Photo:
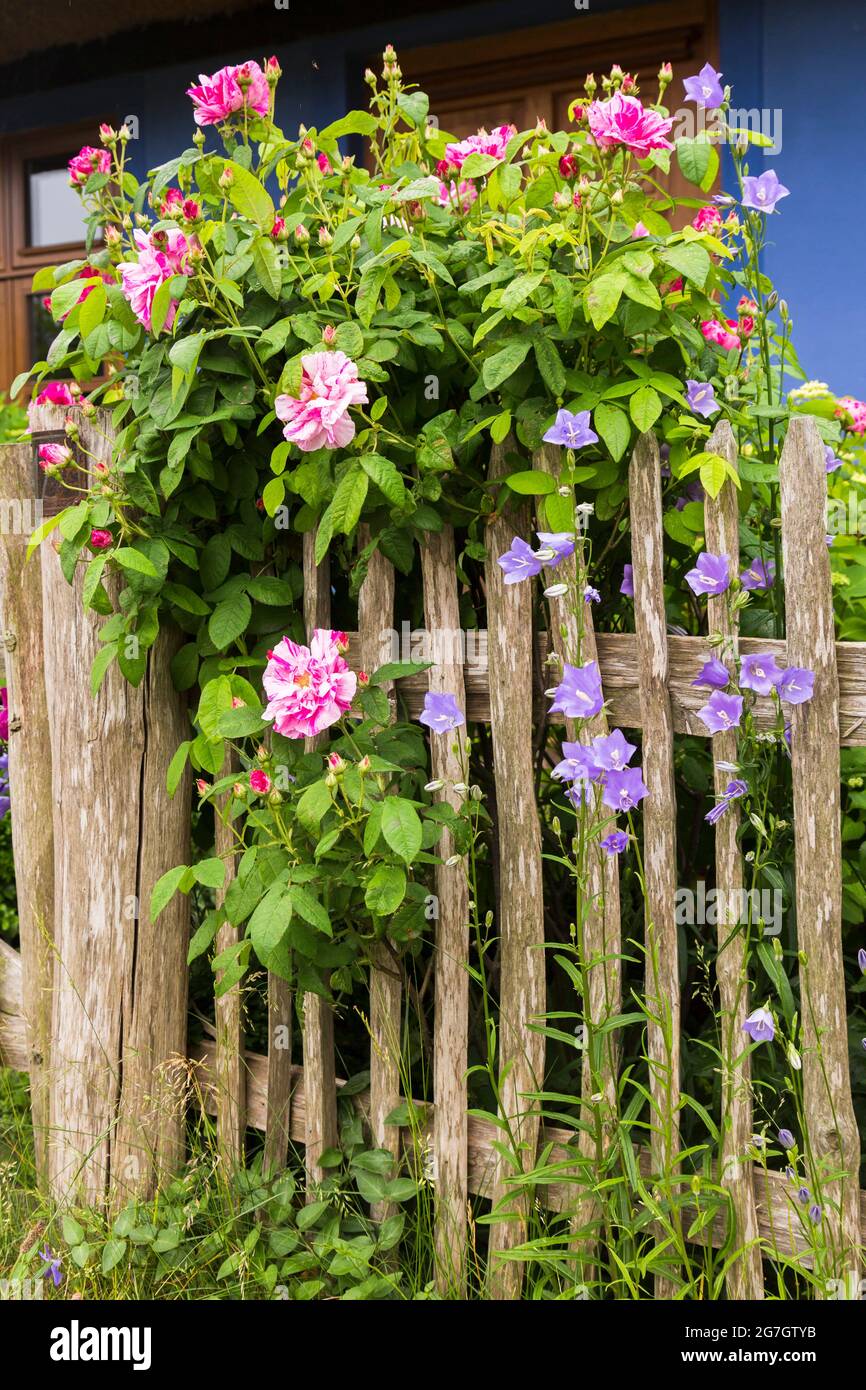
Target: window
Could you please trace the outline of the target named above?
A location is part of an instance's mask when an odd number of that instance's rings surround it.
[[[68,184],[67,162],[83,145],[93,143],[100,117],[81,124],[0,137],[0,391],[7,392],[13,377],[44,356],[57,330],[42,302],[44,296],[31,294],[32,277],[39,268],[84,256],[85,227],[78,196]]]

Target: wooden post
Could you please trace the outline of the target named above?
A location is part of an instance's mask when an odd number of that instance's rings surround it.
[[[306,1137],[305,1158],[308,1202],[315,1200],[315,1187],[323,1181],[326,1172],[318,1162],[322,1152],[338,1144],[333,1013],[327,1001],[318,995],[307,992],[304,998],[303,1044],[306,1106]],[[318,567],[315,561],[315,531],[305,533],[303,540],[304,616],[308,642],[316,628],[328,629],[330,622],[330,571],[327,556]],[[322,735],[305,740],[305,751],[314,751],[323,741]]]
[[[433,1087],[435,1108],[434,1159],[436,1181],[435,1236],[438,1288],[441,1294],[465,1295],[467,1248],[468,1181],[467,1092],[469,980],[467,972],[469,953],[469,893],[465,868],[445,863],[453,851],[453,839],[446,827],[437,848],[442,861],[434,870],[437,901]],[[452,527],[445,525],[440,533],[428,533],[421,551],[425,625],[438,657],[427,674],[431,692],[453,694],[461,711],[467,712],[462,655],[454,651],[454,641],[461,630],[456,577],[456,557]],[[446,784],[439,795],[457,809],[463,800],[453,787],[465,776],[458,749],[466,732],[462,727],[455,734],[431,735],[430,745],[432,777]]]
[[[27,542],[39,519],[38,473],[31,444],[0,447],[0,504],[3,510],[3,539],[0,545],[0,593],[9,718],[8,771],[12,809],[12,831],[23,978],[23,1005],[36,1169],[40,1187],[47,1185],[47,1144],[49,1128],[49,1087],[52,954],[54,899],[54,844],[52,820],[51,760],[44,672],[41,568],[37,557],[25,564]]]
[[[400,1101],[401,1001],[402,991],[399,967],[385,942],[376,942],[371,952],[370,979],[370,1125],[374,1145],[389,1151],[398,1159],[400,1151],[400,1127],[386,1124],[386,1119]],[[382,651],[382,634],[393,626],[395,578],[392,564],[377,549],[370,556],[367,572],[359,593],[358,614],[360,652],[363,668],[369,675],[389,657]],[[375,1220],[383,1220],[395,1210],[394,1203],[373,1203],[372,1214]],[[359,530],[359,544],[364,547],[369,542],[369,529],[363,525]]]
[[[582,959],[587,963],[588,997],[581,1002],[586,1020],[596,1029],[621,1012],[621,955],[620,890],[618,857],[605,855],[597,841],[590,849],[588,868],[588,893],[579,947]],[[561,661],[549,683],[556,684],[565,662],[582,665],[599,659],[590,602],[584,604],[582,638],[569,596],[584,585],[587,579],[582,548],[579,539],[575,554],[562,560],[555,569],[544,568],[545,584],[567,583],[569,594],[548,598],[551,644]],[[587,1167],[598,1159],[598,1146],[595,1134],[595,1105],[589,1099],[601,1092],[609,1115],[615,1113],[618,1066],[618,1049],[615,1034],[607,1033],[594,1062],[592,1045],[585,1048],[582,1069],[582,1118],[586,1126],[579,1132],[578,1147]],[[559,480],[562,450],[548,444],[535,452],[534,466]],[[594,1197],[581,1195],[573,1223],[576,1235],[598,1219],[599,1206]],[[585,744],[610,733],[606,711],[582,723],[579,737]],[[566,736],[573,742],[579,735],[575,721],[565,720]],[[585,1242],[584,1261],[590,1258],[596,1241]],[[583,1277],[588,1277],[589,1265],[585,1263]]]
[[[810,1176],[842,1172],[844,1176],[824,1187],[831,1200],[823,1205],[822,1222],[832,1271],[838,1278],[856,1274],[861,1258],[858,1183],[860,1145],[851,1092],[841,926],[842,895],[839,694],[830,567],[826,542],[826,480],[823,445],[813,419],[795,416],[790,422],[780,462],[780,484],[788,665],[814,671],[814,690],[810,701],[785,708],[790,710],[795,842],[795,882],[800,966],[804,1104],[809,1145]]]
[[[230,1174],[243,1164],[246,1117],[243,1006],[242,982],[240,981],[215,999],[216,1046],[215,1078],[218,1151]],[[216,799],[214,819],[215,833],[215,855],[223,860],[225,867],[224,884],[216,893],[217,910],[221,909],[237,869],[236,840],[231,824],[224,819],[230,812],[233,791],[229,788],[226,793]],[[218,928],[215,945],[217,956],[240,940],[240,930],[226,919]],[[220,772],[221,779],[237,772],[240,764],[235,753],[227,749]],[[217,984],[222,979],[222,972],[217,972]]]
[[[716,962],[722,1042],[720,1177],[731,1196],[736,1232],[734,1246],[743,1252],[729,1267],[725,1286],[731,1299],[760,1299],[765,1294],[751,1166],[746,1160],[753,1132],[751,1094],[750,1061],[743,1048],[742,1021],[749,1013],[748,940],[738,926],[743,885],[743,864],[737,837],[740,821],[738,803],[733,800],[715,827],[716,888],[722,891],[723,910],[718,923],[718,952]],[[728,556],[730,578],[735,578],[739,570],[739,518],[737,492],[732,482],[726,480],[716,500],[707,496],[705,503],[706,546],[709,553]],[[727,641],[722,653],[731,672],[736,669],[738,624],[730,611],[728,593],[707,598],[709,634],[720,633]],[[737,762],[737,735],[733,729],[712,737],[715,797],[721,797],[733,775],[718,765]],[[736,465],[737,447],[729,422],[722,420],[713,433],[707,447]]]
[[[533,594],[529,584],[508,584],[496,558],[509,548],[516,532],[523,539],[529,528],[528,508],[521,504],[507,517],[498,512],[488,524],[485,541],[491,731],[493,745],[500,871],[498,925],[500,944],[500,1001],[498,1034],[501,1114],[509,1129],[501,1137],[509,1160],[498,1154],[492,1189],[493,1212],[505,1217],[491,1225],[489,1287],[494,1299],[519,1298],[523,1270],[519,1262],[496,1258],[527,1238],[527,1193],[509,1196],[508,1173],[518,1173],[535,1163],[540,1122],[538,1108],[527,1096],[542,1089],[544,1078],[544,1039],[532,1026],[540,1024],[545,1008],[545,961],[540,829],[536,804],[533,757],[532,618]],[[506,472],[504,445],[493,449],[489,474],[493,480]]]
[[[649,432],[639,438],[630,463],[629,479],[635,616],[641,713],[643,773],[648,795],[642,804],[644,837],[646,981],[646,1007],[652,1018],[647,1030],[652,1114],[651,1148],[653,1172],[669,1174],[678,1149],[680,1086],[680,998],[677,932],[675,917],[676,871],[676,807],[673,768],[673,724],[668,683],[668,651],[664,594],[661,484],[658,446],[654,436]],[[656,1276],[656,1298],[672,1298],[676,1288],[668,1278]]]
[[[181,896],[168,907],[153,930],[147,914],[151,886],[165,871],[188,858],[189,819],[181,803],[172,804],[165,789],[165,768],[185,727],[183,698],[175,693],[166,672],[173,641],[167,635],[153,646],[142,686],[133,689],[115,666],[109,669],[95,699],[90,692],[90,669],[98,650],[100,619],[82,609],[83,564],[68,586],[51,543],[42,546],[43,621],[46,691],[52,762],[55,859],[55,950],[49,1114],[49,1178],[57,1198],[76,1196],[88,1204],[150,1195],[181,1152],[183,1113],[171,1083],[171,1062],[183,1048],[186,1029],[186,949],[189,904]],[[105,414],[79,423],[81,443],[94,461],[111,461],[111,422]],[[37,417],[34,433],[62,430],[66,411],[44,406]],[[113,575],[105,584],[114,600],[120,583]]]

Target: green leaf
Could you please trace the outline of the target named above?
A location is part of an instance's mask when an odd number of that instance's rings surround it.
[[[195,642],[190,642],[183,645],[171,659],[170,668],[173,683],[176,690],[181,691],[189,690],[195,683],[198,675],[199,661],[198,649]]]
[[[509,283],[502,292],[500,301],[501,307],[510,313],[526,301],[532,294],[545,280],[546,271],[538,271],[519,275]]]
[[[363,467],[353,466],[342,478],[335,491],[333,499],[328,510],[332,516],[332,532],[349,534],[353,530],[359,519],[369,486],[368,476]]]
[[[117,1265],[123,1257],[127,1248],[127,1241],[113,1237],[108,1239],[103,1247],[101,1261],[101,1268],[103,1276],[108,1275]]]
[[[558,350],[553,341],[548,337],[541,337],[533,339],[533,345],[536,359],[541,376],[553,396],[561,399],[566,384],[565,369]]]
[[[636,427],[642,433],[652,428],[662,411],[662,403],[656,391],[650,386],[644,386],[634,393],[630,402],[630,413]]]
[[[149,578],[159,578],[158,572],[149,558],[137,549],[122,547],[112,552],[111,558],[121,565],[125,570],[141,574]]]
[[[321,932],[332,937],[333,931],[328,913],[316,897],[305,888],[294,883],[290,890],[292,906],[295,912],[307,922]]]
[[[330,792],[323,778],[305,789],[297,803],[296,813],[301,824],[309,831],[314,834],[317,830],[320,822],[333,803]]]
[[[624,285],[624,277],[618,273],[606,273],[595,278],[586,289],[584,293],[587,312],[596,330],[600,330],[614,315],[619,304]]]
[[[679,274],[702,289],[705,284],[711,268],[711,259],[705,248],[695,243],[667,247],[661,251],[661,259]]]
[[[90,674],[90,683],[91,693],[95,696],[98,692],[109,667],[117,654],[117,645],[113,643],[108,643],[97,654],[92,664]]]
[[[411,803],[402,798],[392,796],[385,799],[382,815],[382,835],[389,846],[405,863],[410,864],[419,852],[422,841],[422,826],[419,816]]]
[[[189,872],[188,865],[178,865],[168,871],[157,881],[152,890],[150,904],[150,921],[154,924]]]
[[[68,1214],[62,1218],[62,1231],[64,1240],[68,1245],[73,1246],[77,1245],[84,1241],[85,1237],[85,1233],[79,1222],[72,1216]]]
[[[603,401],[593,411],[593,425],[607,446],[613,458],[618,461],[625,453],[631,437],[631,428],[628,417],[622,409]]]
[[[170,288],[171,281],[163,281],[155,292],[151,308],[151,331],[154,337],[158,337],[164,326],[169,313],[172,300],[172,296]]]
[[[232,182],[227,191],[228,198],[233,207],[244,217],[253,222],[264,232],[270,233],[275,219],[275,209],[272,199],[258,179],[234,160],[220,161],[225,169],[231,170]]]
[[[273,299],[279,300],[282,288],[282,273],[277,246],[270,236],[261,236],[253,243],[253,264],[263,287]]]
[[[515,337],[508,340],[500,350],[484,361],[482,372],[483,384],[489,392],[495,390],[516,371],[526,358],[532,342],[528,337]]]
[[[252,615],[252,606],[249,599],[245,593],[236,593],[222,600],[211,615],[208,625],[208,634],[215,647],[222,651],[240,637],[246,630]]]
[[[676,140],[676,152],[677,162],[684,177],[693,184],[701,186],[710,167],[712,147],[705,138],[692,138],[684,136]]]
[[[429,110],[429,98],[423,91],[401,92],[396,99],[398,108],[410,124],[416,127],[423,127]]]
[[[387,916],[393,914],[404,899],[406,888],[406,875],[404,870],[396,865],[383,864],[376,869],[367,886],[365,893],[365,904],[371,911],[380,916]]]
[[[107,304],[107,292],[104,284],[99,281],[92,289],[80,306],[78,319],[79,331],[82,339],[87,337],[103,320]]]
[[[523,495],[542,496],[553,492],[556,486],[555,481],[550,474],[537,470],[525,470],[507,475],[504,480],[513,492]]]
[[[405,503],[407,495],[405,485],[399,471],[391,461],[377,454],[369,454],[361,457],[361,466],[364,471],[389,501],[397,507]]]
[[[377,118],[367,111],[355,110],[324,128],[319,134],[320,140],[330,142],[347,135],[357,135],[370,136],[377,130],[379,124]]]
[[[212,856],[199,862],[192,866],[192,872],[196,881],[205,887],[218,888],[223,886],[225,879],[225,864],[223,860]]]
[[[284,884],[275,884],[262,899],[251,916],[247,928],[247,934],[262,964],[266,966],[272,954],[280,945],[284,938],[292,917],[292,902]]]
[[[173,797],[181,780],[187,763],[189,751],[192,745],[192,740],[182,742],[170,760],[166,775],[166,788],[170,797]]]

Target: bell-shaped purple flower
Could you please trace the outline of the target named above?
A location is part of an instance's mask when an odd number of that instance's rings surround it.
[[[629,837],[625,831],[617,830],[612,832],[600,842],[602,847],[611,858],[622,852],[628,847]]]
[[[739,682],[741,688],[752,690],[761,696],[767,696],[780,681],[783,671],[778,666],[772,653],[756,653],[742,657]]]
[[[842,460],[836,456],[831,445],[824,445],[825,467],[825,473],[830,474],[834,472],[842,466]]]
[[[732,801],[745,795],[748,790],[748,783],[740,778],[730,781],[723,795],[713,808],[706,814],[705,819],[709,824],[716,824],[728,809]]]
[[[774,212],[778,201],[789,194],[790,190],[781,184],[774,170],[768,170],[758,176],[744,176],[742,203],[743,207],[755,210],[767,214]]]
[[[497,562],[505,573],[505,584],[511,584],[519,582],[525,578],[537,576],[541,572],[542,563],[528,544],[519,537],[515,537],[509,550],[497,558]]]
[[[592,742],[593,756],[600,769],[608,771],[615,770],[620,771],[627,767],[633,754],[636,750],[636,746],[629,743],[625,738],[621,730],[615,729],[607,736],[594,738]]]
[[[750,563],[749,567],[740,574],[740,580],[742,587],[750,591],[765,590],[772,586],[774,579],[775,566],[772,561],[766,562],[757,557]]]
[[[739,727],[743,709],[743,696],[727,694],[717,690],[713,692],[708,701],[698,712],[698,716],[713,735]]]
[[[634,598],[633,566],[628,563],[624,565],[623,577],[619,592],[627,597]]]
[[[724,90],[721,84],[722,74],[716,71],[708,61],[697,75],[684,79],[683,83],[687,99],[694,101],[697,105],[710,109],[716,109],[724,104]]]
[[[728,670],[724,663],[717,657],[712,657],[708,662],[704,663],[697,677],[691,683],[693,687],[716,689],[723,689],[728,685],[730,678]]]
[[[590,718],[601,711],[604,700],[600,675],[596,662],[590,662],[579,668],[565,663],[562,680],[554,692],[554,701],[550,708],[551,713],[558,712],[563,714],[568,718]]]
[[[562,745],[563,758],[553,770],[552,777],[568,782],[581,781],[595,781],[601,774],[603,769],[588,746],[578,742],[564,741]]]
[[[776,688],[781,699],[788,704],[799,705],[812,699],[814,683],[814,672],[806,668],[788,667],[783,671]]]
[[[614,810],[623,812],[633,809],[649,792],[643,780],[641,768],[629,768],[619,771],[611,771],[606,774],[602,798],[603,804]]]
[[[767,1009],[757,1008],[751,1013],[742,1026],[742,1031],[746,1032],[755,1043],[772,1042],[775,1035],[775,1025],[772,1015]]]
[[[697,559],[696,566],[685,574],[685,580],[696,595],[719,595],[728,589],[730,583],[729,566],[729,557],[725,555],[715,555],[703,551]]]
[[[544,441],[573,449],[580,449],[598,441],[598,436],[590,426],[590,412],[586,410],[575,414],[565,409],[559,409],[554,423],[543,436]]]
[[[708,418],[719,411],[720,407],[716,401],[712,384],[692,379],[686,379],[686,397],[693,414]]]
[[[425,695],[424,707],[418,721],[430,728],[432,732],[445,733],[465,724],[465,719],[453,694],[447,693],[437,693],[428,691]]]
[[[544,555],[539,556],[548,567],[555,568],[561,561],[574,553],[575,545],[574,535],[567,533],[547,533],[537,532],[536,534],[543,551],[553,552],[551,557]]]

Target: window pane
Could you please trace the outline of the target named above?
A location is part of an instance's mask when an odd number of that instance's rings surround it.
[[[61,167],[45,167],[45,162],[30,164],[27,169],[28,218],[27,227],[28,245],[34,247],[85,241],[85,224],[79,196],[69,185],[65,162]]]
[[[50,313],[44,305],[45,294],[29,295],[29,362],[45,360],[51,344],[59,330]],[[57,379],[68,376],[68,372],[58,370],[53,374]]]

